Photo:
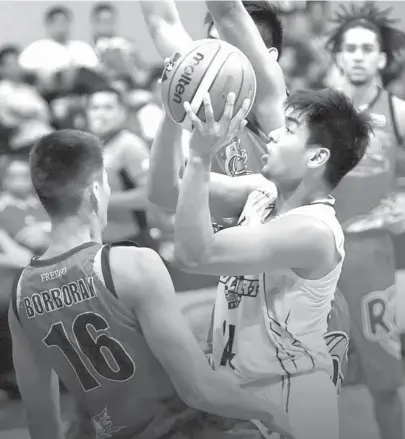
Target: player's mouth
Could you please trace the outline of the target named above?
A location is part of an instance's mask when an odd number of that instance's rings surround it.
[[[262,161],[263,165],[266,165],[268,162],[269,155],[268,154],[264,154],[263,156],[262,154]]]

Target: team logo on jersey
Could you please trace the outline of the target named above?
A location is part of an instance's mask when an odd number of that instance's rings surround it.
[[[363,332],[367,340],[374,342],[379,343],[382,348],[391,355],[398,359],[401,359],[401,345],[400,340],[395,322],[395,297],[396,289],[394,285],[385,290],[371,293],[364,296],[362,300],[362,310]]]
[[[232,143],[223,148],[223,154],[225,161],[225,170],[226,174],[233,177],[242,175],[251,174],[251,173],[247,168],[247,163],[248,159],[246,150],[240,147],[240,139],[235,138]]]
[[[119,431],[126,427],[124,426],[113,426],[112,423],[111,418],[108,414],[106,407],[102,412],[96,415],[92,418],[93,422],[96,432],[96,439],[106,439],[111,438]]]
[[[325,335],[325,341],[326,343],[333,362],[333,373],[332,380],[336,387],[339,394],[340,392],[344,378],[344,374],[348,360],[349,336],[344,332],[340,331],[331,331]]]
[[[240,305],[241,301],[244,296],[251,297],[257,297],[259,290],[259,282],[257,278],[253,278],[251,279],[247,277],[241,276],[233,277],[235,276],[227,276],[225,277],[221,277],[219,282],[224,285],[224,291],[226,299],[228,303],[228,309],[235,309]]]

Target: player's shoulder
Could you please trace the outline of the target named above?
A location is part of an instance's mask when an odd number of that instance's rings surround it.
[[[160,271],[165,268],[161,259],[157,252],[151,249],[134,245],[122,245],[118,244],[111,247],[109,257],[110,261],[111,272],[117,289],[125,293],[128,288],[145,287],[150,283],[154,276],[158,276]]]

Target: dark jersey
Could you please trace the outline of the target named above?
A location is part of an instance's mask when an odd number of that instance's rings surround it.
[[[179,420],[185,421],[194,416],[195,411],[187,408],[179,398],[168,376],[149,348],[134,313],[119,300],[114,289],[109,262],[109,247],[90,242],[73,249],[66,253],[48,260],[34,259],[22,274],[14,294],[12,306],[20,323],[34,350],[48,361],[82,409],[92,418],[94,426],[100,437],[156,439],[162,437],[170,431]]]
[[[382,202],[392,196],[395,189],[397,147],[401,140],[398,133],[392,103],[392,95],[382,88],[377,98],[367,111],[371,117],[373,129],[369,145],[363,158],[357,166],[342,179],[335,192],[337,216],[346,232],[357,233],[366,231],[384,229],[385,217],[390,214],[390,210],[385,208]]]

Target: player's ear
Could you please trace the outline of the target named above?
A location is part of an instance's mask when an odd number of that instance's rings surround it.
[[[380,57],[378,63],[378,69],[381,70],[382,70],[386,67],[387,63],[387,56],[385,52],[381,52],[380,55]]]
[[[317,147],[313,148],[308,149],[310,153],[309,155],[308,166],[311,168],[315,168],[325,164],[329,158],[330,157],[330,153],[329,149],[322,147]]]
[[[272,47],[268,49],[268,53],[272,56],[273,59],[277,61],[278,59],[278,50],[274,47]]]
[[[97,182],[93,182],[93,184],[89,191],[89,199],[91,207],[93,212],[97,215],[99,210],[99,196],[100,190],[101,188],[99,183]]]

